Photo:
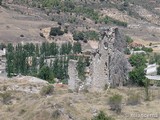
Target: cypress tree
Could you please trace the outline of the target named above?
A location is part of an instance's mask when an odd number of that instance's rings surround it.
[[[82,50],[81,45],[79,42],[75,42],[73,46],[73,53],[78,54],[76,53],[81,53]]]

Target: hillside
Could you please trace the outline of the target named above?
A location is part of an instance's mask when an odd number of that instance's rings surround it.
[[[29,1],[26,3],[21,1],[15,0],[8,1],[4,0],[4,4],[5,8],[1,6],[1,25],[1,31],[0,40],[2,41],[9,42],[13,41],[18,42],[42,42],[46,40],[40,36],[41,30],[47,28],[61,25],[60,26],[64,29],[67,27],[69,36],[73,34],[73,32],[78,31],[94,31],[99,32],[100,28],[106,26],[118,26],[126,35],[130,36],[135,40],[159,41],[160,38],[159,33],[160,17],[159,8],[160,4],[158,0],[152,0],[154,1],[146,0],[145,1],[140,0],[136,1],[128,0],[125,3],[123,0],[115,1],[117,0],[101,1],[101,2],[97,0],[93,1],[79,1],[79,0],[67,2],[60,1],[56,3],[49,0],[45,2],[44,0],[38,1]],[[64,40],[68,35],[60,37],[54,39],[60,39]],[[24,35],[24,37],[20,37],[20,35]],[[69,37],[68,40],[73,38]]]
[[[0,0],[0,120],[138,120],[160,120],[160,109],[159,105],[160,97],[160,8],[160,0]]]

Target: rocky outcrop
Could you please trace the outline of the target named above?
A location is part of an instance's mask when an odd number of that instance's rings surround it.
[[[15,91],[20,92],[31,93],[36,94],[34,93],[39,93],[43,87],[43,86],[47,86],[49,83],[46,81],[35,77],[29,76],[16,76],[18,77],[8,78],[4,78],[0,77],[0,92],[9,91]]]

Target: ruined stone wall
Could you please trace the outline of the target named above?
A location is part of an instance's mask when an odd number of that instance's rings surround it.
[[[91,76],[92,81],[91,84],[91,88],[90,88],[93,92],[94,90],[99,91],[104,90],[107,85],[108,85],[110,80],[109,75],[110,74],[109,67],[110,56],[112,53],[113,45],[115,38],[114,40],[115,36],[114,31],[113,29],[108,29],[108,31],[104,31],[103,35],[102,36],[102,40],[100,41],[98,50],[94,53],[92,57],[91,70],[91,74],[92,78]]]
[[[80,79],[78,77],[78,72],[76,68],[77,66],[77,61],[75,60],[70,60],[68,66],[68,73],[69,77],[68,84],[69,89],[73,91],[77,91],[79,88],[79,83]]]
[[[117,50],[111,55],[111,60],[109,64],[110,78],[111,81],[110,82],[111,86],[114,87],[126,85],[128,81],[128,73],[130,70],[131,66],[127,59],[126,60],[125,55]]]
[[[108,87],[106,86],[111,86],[115,87],[117,86],[121,86],[127,83],[128,74],[130,66],[130,65],[123,52],[126,46],[126,45],[125,41],[123,37],[119,32],[117,28],[108,28],[110,29],[105,29],[102,33],[102,35],[101,40],[100,40],[98,49],[94,51],[91,57],[90,71],[89,76],[86,77],[86,81],[83,81],[83,83],[79,85],[80,81],[78,78],[78,73],[76,69],[76,62],[72,60],[69,64],[69,77],[70,75],[69,84],[69,88],[73,90],[79,88],[77,89],[84,87],[88,89],[90,91],[101,91],[106,89]]]
[[[119,86],[124,85],[127,81],[129,69],[129,65],[128,61],[125,57],[124,52],[123,54],[124,49],[126,46],[125,40],[124,40],[122,35],[119,33],[118,28],[109,28],[102,32],[102,39],[99,44],[99,47],[96,52],[93,53],[91,67],[90,66],[91,75],[91,79],[92,79],[90,87],[91,91],[96,90],[96,91],[100,91],[106,89],[106,87],[110,85],[116,87],[114,86]]]

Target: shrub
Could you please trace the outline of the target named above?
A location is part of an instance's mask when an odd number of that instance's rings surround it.
[[[127,27],[127,23],[125,22],[114,19],[108,16],[107,16],[101,20],[99,21],[102,21],[106,24],[111,23],[115,24],[119,26]]]
[[[74,32],[73,35],[73,39],[77,41],[80,40],[84,40],[84,36],[85,37],[83,32]]]
[[[100,111],[98,115],[93,118],[92,120],[115,120],[115,119],[106,115],[105,114],[103,111]]]
[[[25,113],[27,111],[25,109],[21,109],[19,112],[19,115],[21,115]]]
[[[132,92],[128,94],[130,95],[129,96],[127,100],[127,105],[135,105],[140,104],[140,95],[137,93]]]
[[[142,65],[141,67],[135,68],[130,72],[129,73],[129,79],[131,80],[132,84],[135,84],[140,86],[144,86],[144,84],[143,80],[145,80],[145,75],[144,68]]]
[[[40,93],[42,96],[51,95],[52,94],[54,90],[54,86],[53,85],[49,85],[47,86],[43,86],[40,92]]]
[[[133,39],[131,37],[127,36],[126,35],[126,40],[127,44],[129,44],[133,42]]]
[[[11,93],[7,92],[3,92],[5,93],[1,93],[0,96],[2,99],[3,104],[8,104],[10,101],[12,97],[11,98]]]
[[[55,110],[52,114],[52,117],[56,119],[58,119],[60,117],[61,113],[59,110]]]
[[[87,39],[94,40],[99,40],[99,34],[95,31],[86,31],[84,34],[84,35]]]
[[[117,113],[121,113],[121,108],[122,110],[121,106],[122,102],[122,96],[118,94],[117,94],[113,95],[113,96],[109,98],[109,103],[111,110],[115,111]]]
[[[59,36],[64,34],[64,32],[63,30],[62,32],[60,27],[53,27],[55,28],[51,28],[50,35],[53,36],[57,36],[58,35]]]
[[[126,55],[130,55],[131,53],[129,49],[127,47],[124,51],[124,52]]]
[[[142,50],[146,52],[152,52],[154,50],[152,48],[142,47]]]

